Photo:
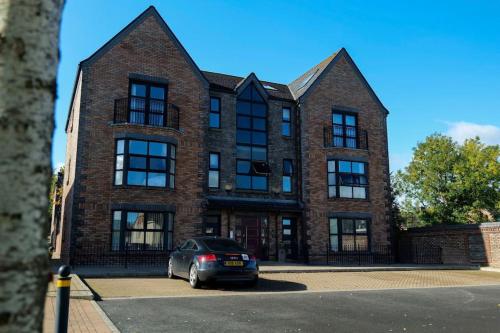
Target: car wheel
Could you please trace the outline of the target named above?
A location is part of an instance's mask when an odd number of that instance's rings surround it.
[[[173,272],[173,266],[172,259],[169,259],[167,271],[167,277],[170,279],[175,279],[176,277]]]
[[[196,264],[192,264],[189,271],[189,282],[191,287],[197,289],[195,288],[199,288],[201,283],[200,282],[198,276]]]

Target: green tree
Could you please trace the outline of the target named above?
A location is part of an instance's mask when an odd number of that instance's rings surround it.
[[[403,171],[399,171],[394,178],[393,185],[398,196],[401,213],[406,225],[452,224],[477,223],[493,220],[498,217],[500,209],[500,149],[499,145],[489,146],[481,143],[479,138],[466,140],[463,145],[459,145],[449,137],[437,133],[428,137],[414,149],[413,159]]]

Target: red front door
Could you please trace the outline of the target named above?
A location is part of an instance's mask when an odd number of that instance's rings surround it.
[[[260,231],[260,217],[242,217],[241,220],[240,231],[241,229],[241,240],[242,244],[250,253],[255,255],[259,259],[261,256]]]

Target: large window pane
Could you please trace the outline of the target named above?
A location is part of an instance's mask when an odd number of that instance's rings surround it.
[[[260,130],[265,131],[266,129],[266,120],[263,118],[253,118],[253,129],[256,130]]]
[[[285,136],[290,136],[291,134],[290,123],[282,123],[282,135]]]
[[[335,172],[335,161],[333,160],[329,160],[328,163],[328,172]]]
[[[252,104],[252,114],[253,116],[264,117],[266,116],[266,112],[267,106],[264,104],[260,104],[254,103],[256,104]]]
[[[332,119],[334,124],[341,124],[339,125],[343,124],[342,118],[342,114],[335,114],[334,112]]]
[[[339,161],[339,172],[351,173],[351,162],[347,161]]]
[[[150,142],[149,145],[149,155],[157,156],[161,156],[166,157],[167,155],[167,145],[166,143]]]
[[[251,103],[247,102],[239,101],[237,103],[237,113],[239,114],[250,115],[251,113]]]
[[[335,173],[329,173],[328,176],[328,185],[336,185],[336,180]]]
[[[364,168],[364,163],[358,162],[352,162],[352,172],[354,173],[363,174],[365,173]]]
[[[247,144],[251,144],[251,133],[253,132],[242,130],[237,130],[237,134],[236,139],[237,139],[237,143]]]
[[[250,173],[251,163],[250,161],[239,161],[241,160],[237,161],[237,173],[244,174],[248,174]]]
[[[165,97],[165,90],[163,87],[159,87],[151,86],[150,95],[151,98],[163,100]]]
[[[350,219],[342,219],[342,233],[345,234],[350,234],[354,233],[354,221]]]
[[[154,173],[150,172],[149,174],[148,172],[148,186],[161,187],[165,187],[166,185],[166,174],[164,173]]]
[[[144,247],[144,231],[130,231],[126,233],[126,237],[125,241],[127,246],[129,250],[142,250]]]
[[[148,212],[147,217],[146,229],[151,230],[159,230],[163,229],[164,219],[164,214],[162,213],[149,213]]]
[[[129,168],[138,169],[146,169],[146,157],[139,157],[131,156],[129,160]]]
[[[328,194],[329,198],[337,197],[336,196],[336,187],[334,186],[329,186],[328,189]]]
[[[367,233],[367,221],[365,220],[356,220],[355,223],[356,233],[358,234],[363,233]]]
[[[129,170],[127,177],[127,183],[130,185],[140,185],[145,186],[146,184],[146,172],[130,171]]]
[[[345,198],[352,198],[352,187],[348,186],[340,186],[339,189],[339,193],[340,197]]]
[[[212,188],[218,188],[219,186],[219,171],[211,170],[209,170],[209,187]]]
[[[162,171],[166,170],[167,166],[165,165],[167,164],[166,161],[168,160],[161,158],[150,158],[150,169],[153,170],[157,170]]]
[[[353,198],[364,199],[366,198],[366,188],[362,187],[353,187]]]
[[[145,97],[146,95],[146,86],[142,84],[132,84],[131,90],[131,94],[132,96],[136,96]]]
[[[242,146],[238,145],[237,148],[236,156],[237,158],[246,159],[250,159],[252,158],[251,153],[251,147],[247,146]]]
[[[333,234],[337,234],[338,232],[338,223],[337,218],[331,218],[329,219],[329,223],[330,233]]]
[[[117,140],[117,152],[115,153],[120,154],[124,154],[124,140]]]
[[[253,144],[258,145],[266,145],[267,143],[267,136],[265,132],[253,132],[252,141]]]
[[[251,159],[255,161],[266,161],[267,159],[267,149],[263,147],[253,147],[252,150],[252,154]]]
[[[255,176],[253,176],[252,185],[253,189],[262,190],[266,190],[267,188],[267,177]]]
[[[147,155],[147,141],[130,140],[129,143],[129,153],[132,154],[136,154]]]
[[[211,153],[210,156],[210,168],[218,169],[219,167],[219,155],[217,154]]]
[[[163,243],[164,233],[162,232],[146,232],[145,235],[145,250],[162,250],[163,248]]]
[[[242,189],[250,189],[251,187],[251,176],[236,175],[236,187]]]
[[[246,116],[238,116],[237,119],[237,127],[240,128],[251,129],[251,118]]]
[[[282,111],[282,120],[286,121],[290,121],[290,109],[288,108],[283,108]]]
[[[345,125],[350,126],[356,126],[356,120],[355,116],[350,115],[346,115],[345,118]]]
[[[283,176],[283,192],[290,192],[292,191],[291,186],[291,177],[289,176]]]
[[[219,128],[220,126],[220,114],[214,113],[210,113],[209,120],[209,126],[213,128]]]
[[[136,212],[127,212],[127,229],[144,229],[144,213]]]
[[[211,103],[210,110],[215,112],[219,112],[220,110],[220,100],[217,98],[211,98]]]
[[[342,249],[345,251],[354,251],[356,250],[355,241],[354,235],[342,235]]]
[[[219,186],[219,171],[209,170],[209,187],[212,188],[218,188]]]
[[[122,185],[123,183],[123,171],[116,171],[115,176],[115,185]]]
[[[335,251],[336,253],[339,249],[338,244],[338,236],[336,235],[331,235],[330,238],[330,246],[331,251]]]

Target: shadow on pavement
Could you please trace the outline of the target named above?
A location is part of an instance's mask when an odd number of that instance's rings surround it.
[[[307,286],[303,284],[289,281],[277,280],[269,280],[261,277],[259,280],[258,285],[254,287],[249,287],[243,283],[233,282],[217,282],[208,284],[203,286],[202,289],[207,289],[225,291],[252,292],[279,292],[296,291],[300,291],[307,290]]]

